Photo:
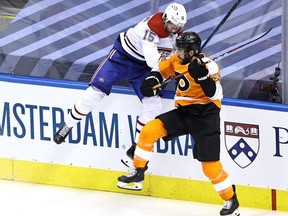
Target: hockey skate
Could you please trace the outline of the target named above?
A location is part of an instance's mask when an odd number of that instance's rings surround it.
[[[136,190],[138,191],[142,190],[142,183],[144,179],[145,172],[148,168],[147,165],[143,168],[139,168],[135,169],[130,173],[126,175],[123,175],[118,178],[118,181],[117,186],[122,189],[132,190]]]
[[[136,143],[133,143],[130,148],[126,151],[126,155],[122,158],[121,157],[121,162],[127,167],[131,169],[134,169],[133,162],[134,154],[136,146]]]
[[[71,127],[66,126],[66,124],[64,123],[61,128],[57,131],[54,137],[54,142],[58,144],[61,144],[65,139],[68,135],[70,131],[73,128]]]
[[[240,216],[240,213],[238,207],[239,209],[239,203],[237,199],[236,193],[235,193],[233,197],[229,200],[225,201],[224,206],[220,212],[220,215],[231,216]],[[236,192],[234,184],[233,187],[234,192]]]

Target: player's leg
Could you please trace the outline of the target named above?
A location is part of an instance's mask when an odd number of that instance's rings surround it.
[[[134,169],[133,164],[132,162],[136,145],[138,141],[140,132],[143,127],[144,127],[146,123],[153,119],[162,112],[162,101],[160,96],[159,95],[150,97],[144,97],[141,92],[140,88],[142,84],[143,81],[149,76],[151,72],[151,68],[150,68],[146,65],[134,63],[133,67],[130,71],[127,76],[129,77],[128,79],[132,86],[136,94],[142,103],[142,109],[141,113],[138,118],[136,124],[134,141],[127,151],[126,152],[126,156],[124,156],[121,160],[122,163],[128,167]]]
[[[56,133],[54,137],[54,142],[58,144],[61,144],[65,139],[68,135],[72,128],[80,121],[91,111],[97,106],[95,105],[100,103],[98,102],[101,101],[106,94],[95,87],[93,86],[89,86],[75,103],[74,106],[69,113],[65,118],[65,121],[61,127]]]
[[[192,135],[195,141],[195,146],[193,152],[195,158],[201,161],[203,173],[209,178],[216,191],[219,195],[224,201],[224,208],[220,211],[220,215],[231,215],[236,216],[240,215],[238,208],[239,207],[239,203],[235,192],[235,188],[232,184],[228,173],[224,170],[220,161],[220,118],[219,113],[220,109],[216,107],[213,103],[204,106],[205,114],[206,118],[195,118],[195,120],[190,123],[194,124],[193,131]],[[199,127],[194,127],[197,125]]]
[[[162,98],[159,96],[155,96],[151,97],[146,97],[142,99],[142,113],[137,120],[136,126],[135,137],[134,142],[126,152],[126,156],[124,156],[121,160],[122,163],[128,167],[133,168],[132,160],[133,160],[135,148],[136,148],[136,143],[138,142],[139,138],[140,132],[147,122],[153,120],[156,116],[160,114],[162,110]]]
[[[144,179],[144,174],[147,169],[147,164],[152,155],[154,149],[154,145],[157,140],[161,138],[165,141],[168,141],[176,137],[187,133],[186,126],[183,122],[183,116],[178,108],[157,116],[154,120],[149,121],[142,129],[140,133],[139,140],[137,144],[133,161],[133,164],[135,168],[131,173],[119,177],[117,187],[125,189],[138,190],[142,190],[142,182]]]
[[[90,86],[84,92],[76,102],[70,112],[65,118],[65,122],[61,127],[56,133],[54,137],[55,143],[60,144],[65,140],[72,128],[86,116],[90,112],[97,106],[99,105],[99,101],[103,99],[105,95],[109,95],[112,87],[113,83],[123,78],[123,74],[127,69],[125,63],[118,52],[114,49],[112,49],[107,57],[103,61],[97,69],[94,74],[89,84]]]
[[[204,173],[210,180],[219,196],[225,201],[224,206],[220,212],[220,215],[228,215],[239,216],[240,214],[238,209],[239,207],[239,203],[237,199],[236,190],[234,185],[232,185],[231,181],[228,174],[223,170],[222,166],[220,161],[214,161],[212,162],[202,162],[202,168]]]
[[[123,175],[118,178],[118,182],[117,186],[123,189],[138,190],[142,190],[142,182],[144,179],[144,175],[147,168],[147,164],[152,155],[154,148],[154,144],[158,139],[167,135],[167,132],[162,121],[158,119],[153,120],[148,122],[142,129],[139,137],[139,141],[136,146],[134,155],[133,164],[135,168],[132,172],[126,175]]]

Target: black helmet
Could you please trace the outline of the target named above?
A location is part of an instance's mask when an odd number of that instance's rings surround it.
[[[177,38],[176,39],[176,47],[178,48],[182,48],[186,50],[187,51],[193,50],[197,56],[198,53],[199,55],[201,44],[201,40],[199,36],[194,32],[185,32]]]

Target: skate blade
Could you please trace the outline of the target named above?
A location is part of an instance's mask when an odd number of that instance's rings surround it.
[[[117,185],[118,187],[119,188],[129,190],[134,190],[138,191],[142,190],[142,182],[138,182],[126,183],[118,181]]]
[[[238,208],[231,214],[225,216],[240,216],[240,213]]]
[[[233,212],[233,216],[240,216],[240,213],[238,208]]]
[[[121,160],[121,161],[124,165],[130,169],[135,169],[133,164],[133,160],[131,160],[131,158],[127,156],[124,156]]]

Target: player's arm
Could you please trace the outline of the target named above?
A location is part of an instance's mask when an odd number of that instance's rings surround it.
[[[147,97],[154,96],[159,94],[159,88],[155,89],[152,88],[157,85],[162,83],[163,81],[171,76],[173,76],[175,73],[173,65],[173,61],[171,57],[167,59],[163,58],[160,61],[152,70],[150,74],[143,82],[141,86],[141,91],[143,95]]]
[[[218,65],[214,62],[213,61],[207,64],[204,64],[203,62],[199,64],[199,60],[194,59],[190,64],[189,63],[188,69],[190,76],[194,79],[196,83],[200,85],[202,89],[206,96],[210,98],[212,100],[218,99],[223,97],[222,87],[219,81],[220,74],[219,70]],[[204,62],[208,61],[204,58]]]
[[[174,68],[173,63],[177,57],[176,54],[174,57],[173,54],[170,58],[166,59],[167,58],[162,58],[158,64],[153,68],[150,74],[143,82],[141,87],[141,91],[143,95],[148,97],[158,95],[159,93],[159,88],[155,89],[153,89],[153,87],[161,83],[165,80],[171,76],[175,75],[175,71]]]
[[[158,41],[159,43],[159,38],[156,33],[153,32],[147,29],[146,30],[141,40],[142,46],[143,54],[147,64],[150,68],[152,68],[156,66],[160,60],[162,56],[161,55],[158,51],[157,46]]]

